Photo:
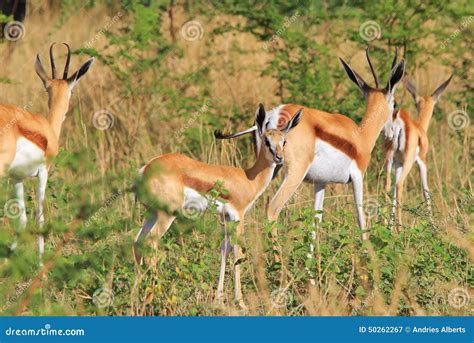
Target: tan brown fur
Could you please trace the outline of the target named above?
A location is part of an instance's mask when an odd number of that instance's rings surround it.
[[[402,164],[402,171],[396,184],[394,204],[396,207],[397,226],[402,224],[402,215],[401,206],[403,198],[404,188],[404,183],[415,162],[419,165],[423,191],[430,213],[431,209],[429,191],[427,183],[426,159],[428,150],[429,141],[427,133],[436,102],[451,80],[452,76],[442,84],[441,84],[431,96],[417,96],[415,87],[407,80],[405,84],[409,92],[415,100],[418,114],[418,119],[413,119],[407,110],[402,109],[395,114],[395,119],[402,120],[405,139],[405,146],[403,152],[395,151],[393,143],[389,141],[385,141],[385,149],[384,153],[387,173],[386,178],[385,189],[388,194],[391,189],[391,166],[394,160]]]
[[[285,105],[282,111],[293,115],[298,109],[303,108],[305,113],[299,125],[289,133],[287,138],[288,146],[285,150],[285,167],[288,171],[288,175],[281,190],[270,203],[267,215],[269,220],[273,221],[277,219],[279,213],[288,199],[300,185],[314,157],[315,141],[320,139],[328,143],[346,154],[350,158],[355,160],[362,173],[367,169],[372,151],[379,134],[390,113],[389,113],[384,93],[380,90],[372,90],[368,93],[366,110],[362,121],[359,126],[350,118],[341,114],[334,114],[293,104]]]
[[[153,244],[157,249],[157,242],[168,229],[175,218],[175,212],[182,208],[186,210],[189,193],[195,192],[200,193],[196,196],[191,195],[199,200],[199,194],[204,196],[220,181],[225,191],[221,199],[217,199],[222,203],[222,213],[224,220],[238,221],[236,232],[237,240],[243,234],[245,214],[270,183],[277,163],[283,163],[283,148],[288,131],[300,122],[301,111],[290,121],[282,131],[275,129],[267,129],[262,126],[265,119],[265,110],[261,104],[257,117],[259,134],[262,141],[262,145],[254,165],[246,170],[229,166],[213,165],[194,160],[182,154],[174,153],[158,156],[146,164],[142,169],[142,183],[137,191],[141,201],[149,209],[150,217],[146,219],[136,239],[134,249],[136,262],[141,262],[141,255],[137,246],[143,237],[150,233],[153,237]],[[227,254],[227,245],[231,243],[226,237],[223,243],[221,267],[218,289],[218,301],[222,301],[223,286],[225,271],[225,262]],[[242,295],[240,281],[240,263],[236,263],[234,267],[235,297],[241,307],[245,307]],[[240,246],[237,242],[234,247],[235,260],[238,261],[243,256]]]
[[[59,148],[59,137],[63,121],[68,108],[69,99],[68,96],[68,85],[66,80],[52,80],[48,92],[51,98],[49,99],[50,112],[47,118],[39,114],[31,113],[14,105],[8,104],[0,104],[0,177],[5,174],[9,164],[13,161],[15,154],[17,140],[22,137],[29,140],[43,150],[46,158],[53,158],[58,154]]]

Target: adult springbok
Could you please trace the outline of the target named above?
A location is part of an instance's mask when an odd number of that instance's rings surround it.
[[[145,220],[141,229],[136,237],[134,249],[137,262],[142,261],[138,246],[147,234],[151,232],[155,243],[165,234],[176,217],[177,210],[204,211],[212,201],[206,194],[218,181],[223,182],[223,187],[227,190],[226,194],[222,195],[223,201],[215,200],[216,209],[223,216],[223,222],[230,221],[237,221],[236,237],[238,242],[244,228],[244,216],[256,200],[264,191],[270,183],[276,166],[282,164],[284,160],[283,153],[286,142],[286,136],[300,121],[303,111],[298,109],[281,129],[269,129],[264,125],[265,113],[264,106],[260,105],[256,114],[256,121],[257,133],[260,143],[258,156],[253,166],[245,170],[229,166],[211,165],[197,161],[178,153],[167,154],[156,157],[149,162],[140,170],[141,180],[137,189],[137,194],[141,202],[147,207],[150,214]],[[221,266],[217,292],[217,300],[222,303],[226,259],[231,247],[229,238],[225,236],[221,248]],[[234,264],[235,299],[241,307],[245,308],[241,290],[240,271],[239,263]],[[233,247],[233,252],[237,262],[243,255],[237,242]],[[286,147],[290,147],[293,143],[288,142]]]
[[[434,108],[441,95],[449,84],[452,78],[452,74],[447,80],[437,87],[437,88],[431,95],[425,96],[419,96],[413,84],[408,80],[405,81],[405,86],[415,101],[418,114],[418,120],[411,118],[409,113],[404,109],[395,112],[393,126],[394,133],[392,139],[386,139],[385,145],[386,178],[385,189],[388,194],[391,189],[391,173],[393,164],[395,164],[395,182],[392,217],[398,216],[398,225],[402,224],[401,215],[401,205],[403,194],[404,183],[415,161],[419,168],[423,193],[430,214],[431,216],[431,203],[427,179],[427,175],[426,158],[428,150],[428,138],[427,133]]]
[[[38,114],[34,114],[14,105],[6,104],[0,104],[0,177],[7,175],[13,180],[19,209],[20,229],[26,228],[27,218],[25,205],[23,179],[30,177],[38,177],[37,198],[37,208],[36,215],[39,226],[44,225],[44,214],[43,205],[48,178],[49,160],[58,155],[61,128],[67,112],[72,90],[81,77],[85,75],[93,62],[93,58],[91,58],[81,66],[77,72],[68,77],[68,72],[70,60],[70,47],[64,43],[67,48],[67,58],[62,78],[57,78],[53,54],[54,42],[50,47],[50,58],[52,73],[51,79],[47,74],[41,62],[39,55],[36,56],[35,69],[42,82],[48,94],[49,113],[47,117]],[[40,262],[44,251],[44,238],[40,235],[38,239]]]
[[[396,64],[397,54],[396,52],[388,82],[384,88],[379,88],[379,79],[372,65],[367,48],[366,55],[377,87],[373,88],[341,58],[339,58],[348,76],[362,92],[366,100],[366,111],[359,126],[350,118],[341,114],[333,114],[314,109],[303,107],[305,115],[298,127],[289,134],[287,138],[288,146],[285,150],[285,160],[283,181],[268,207],[267,218],[271,221],[275,221],[285,204],[304,180],[315,184],[315,198],[314,207],[318,212],[323,209],[324,194],[326,185],[336,183],[352,183],[358,218],[358,223],[362,231],[364,240],[368,238],[363,210],[363,177],[368,166],[373,148],[380,133],[385,126],[385,135],[392,136],[392,117],[394,106],[394,94],[396,87],[403,76],[405,68],[404,60]],[[271,128],[278,128],[285,124],[301,106],[292,104],[281,105],[267,113],[264,126]],[[256,131],[255,126],[238,133],[223,136],[218,130],[215,134],[216,138],[227,139]],[[320,221],[323,216],[319,212],[316,217]],[[259,139],[256,135],[257,147]],[[313,251],[313,245],[309,248]]]

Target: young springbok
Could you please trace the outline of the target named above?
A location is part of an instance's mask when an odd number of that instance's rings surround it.
[[[137,191],[140,201],[147,207],[150,214],[144,222],[142,227],[135,240],[135,258],[139,263],[141,259],[138,245],[150,231],[155,235],[154,239],[155,243],[165,234],[176,217],[176,212],[182,208],[184,212],[191,206],[193,211],[206,209],[211,201],[205,193],[212,189],[217,181],[223,181],[223,187],[228,191],[222,197],[225,201],[216,201],[217,211],[223,215],[223,221],[238,221],[236,232],[237,242],[244,230],[244,216],[256,200],[264,191],[270,183],[276,166],[284,162],[283,153],[288,132],[300,122],[303,110],[295,111],[295,115],[280,129],[269,129],[264,125],[265,117],[264,106],[260,105],[256,114],[256,125],[261,144],[257,158],[253,166],[245,170],[229,166],[211,165],[197,161],[178,153],[161,155],[148,162],[141,170],[141,181]],[[230,241],[227,237],[222,241],[221,252],[221,266],[217,292],[217,300],[222,303],[226,259],[231,247]],[[242,308],[246,307],[242,297],[240,279],[240,267],[237,262],[234,267],[235,299]],[[233,251],[236,261],[240,260],[242,253],[237,243],[233,247]],[[157,208],[157,204],[161,205],[161,209]],[[162,207],[168,208],[165,212]],[[287,147],[292,145],[288,142]]]
[[[433,112],[435,106],[441,95],[449,84],[452,78],[452,76],[444,82],[429,96],[419,96],[413,84],[409,80],[405,81],[405,86],[415,101],[419,118],[413,120],[404,108],[395,112],[393,126],[394,133],[392,139],[386,139],[385,145],[386,178],[385,189],[388,194],[391,189],[391,172],[393,164],[395,164],[395,184],[393,204],[392,218],[398,217],[397,225],[401,225],[401,205],[404,183],[415,161],[419,168],[424,197],[431,216],[431,203],[427,179],[427,175],[426,158],[428,150],[428,139],[427,132]]]
[[[59,139],[63,122],[67,113],[72,90],[79,80],[89,69],[93,61],[92,57],[81,66],[77,72],[68,78],[68,72],[70,60],[70,47],[64,43],[67,48],[67,58],[62,78],[56,78],[56,70],[53,55],[54,42],[50,47],[50,58],[52,73],[51,79],[47,74],[41,62],[39,55],[36,56],[35,69],[43,84],[48,96],[49,113],[47,118],[39,114],[34,114],[16,106],[8,104],[0,104],[0,177],[8,175],[13,181],[20,214],[20,229],[25,228],[27,223],[26,209],[25,207],[23,179],[30,177],[38,177],[36,218],[40,227],[44,224],[44,214],[43,205],[47,183],[49,165],[47,160],[58,155],[59,147]],[[44,249],[44,237],[38,236],[38,243],[40,262]]]
[[[339,114],[333,114],[314,109],[303,107],[305,114],[300,125],[287,136],[288,147],[285,151],[284,177],[281,185],[269,205],[267,215],[269,221],[275,221],[284,205],[304,180],[313,183],[315,187],[315,209],[320,212],[323,208],[324,192],[327,184],[352,182],[358,218],[358,223],[363,233],[363,240],[369,238],[366,231],[363,209],[363,177],[368,166],[373,148],[380,133],[385,126],[385,134],[390,137],[392,133],[392,117],[394,106],[394,93],[397,85],[403,76],[405,68],[404,60],[396,64],[397,54],[395,54],[388,83],[384,88],[379,88],[379,79],[371,63],[368,48],[366,52],[368,62],[375,80],[376,88],[370,87],[342,58],[340,60],[348,76],[358,87],[366,98],[366,108],[364,116],[359,126],[349,117]],[[265,125],[271,128],[281,127],[302,106],[291,104],[279,106],[267,113]],[[235,137],[255,131],[255,127],[235,134],[224,135],[217,131],[215,137],[223,139]],[[316,219],[321,220],[322,216],[319,212]],[[312,244],[309,249],[314,249]]]

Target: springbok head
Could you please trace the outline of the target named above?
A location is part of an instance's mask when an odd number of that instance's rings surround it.
[[[407,79],[404,82],[406,88],[413,98],[415,102],[417,107],[418,113],[425,111],[432,111],[435,105],[439,99],[441,95],[445,90],[449,84],[453,76],[452,74],[448,79],[439,85],[436,89],[431,95],[423,96],[418,95],[415,87],[412,82]]]
[[[298,110],[295,114],[286,124],[282,129],[268,129],[265,123],[266,113],[263,105],[260,104],[256,113],[256,126],[257,128],[256,133],[259,137],[260,147],[259,146],[260,155],[270,162],[274,162],[278,165],[282,165],[284,161],[284,148],[286,144],[286,136],[291,130],[299,124],[303,113],[303,109]]]
[[[68,75],[71,53],[69,45],[63,42],[67,49],[67,57],[62,77],[57,77],[56,67],[54,62],[53,49],[55,43],[52,43],[49,50],[51,69],[51,77],[48,76],[38,54],[36,55],[35,70],[43,83],[44,87],[48,94],[50,108],[54,105],[59,105],[67,109],[71,95],[73,89],[77,83],[88,71],[94,61],[93,57],[87,60],[75,73],[68,77]]]
[[[367,101],[367,109],[372,112],[373,118],[368,118],[384,123],[384,133],[387,139],[391,139],[393,136],[393,113],[395,105],[394,92],[395,94],[396,87],[404,75],[405,67],[405,63],[403,59],[397,64],[398,50],[396,49],[394,58],[392,62],[391,71],[389,75],[389,79],[385,87],[381,88],[380,81],[370,58],[369,51],[368,47],[365,54],[375,82],[375,87],[372,87],[340,57],[340,60],[349,78],[354,82],[364,95]]]

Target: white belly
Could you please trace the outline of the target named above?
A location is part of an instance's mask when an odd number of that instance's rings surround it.
[[[22,137],[17,140],[16,149],[16,153],[14,159],[10,165],[8,170],[8,174],[12,177],[21,179],[26,177],[33,176],[37,176],[40,167],[44,166],[46,161],[44,151],[36,145],[30,141]]]
[[[355,162],[345,154],[322,140],[318,139],[315,145],[315,155],[312,163],[305,177],[305,180],[314,183],[326,184],[331,183],[347,183],[350,179],[350,175],[351,169]]]
[[[191,188],[185,187],[184,192],[185,199],[183,206],[184,215],[192,219],[196,218],[206,210],[209,205],[209,199],[201,194],[195,190]],[[217,200],[215,200],[216,211],[221,214],[225,214],[227,218],[225,219],[232,221],[236,221],[240,220],[238,213],[233,206],[228,203],[223,203]]]

